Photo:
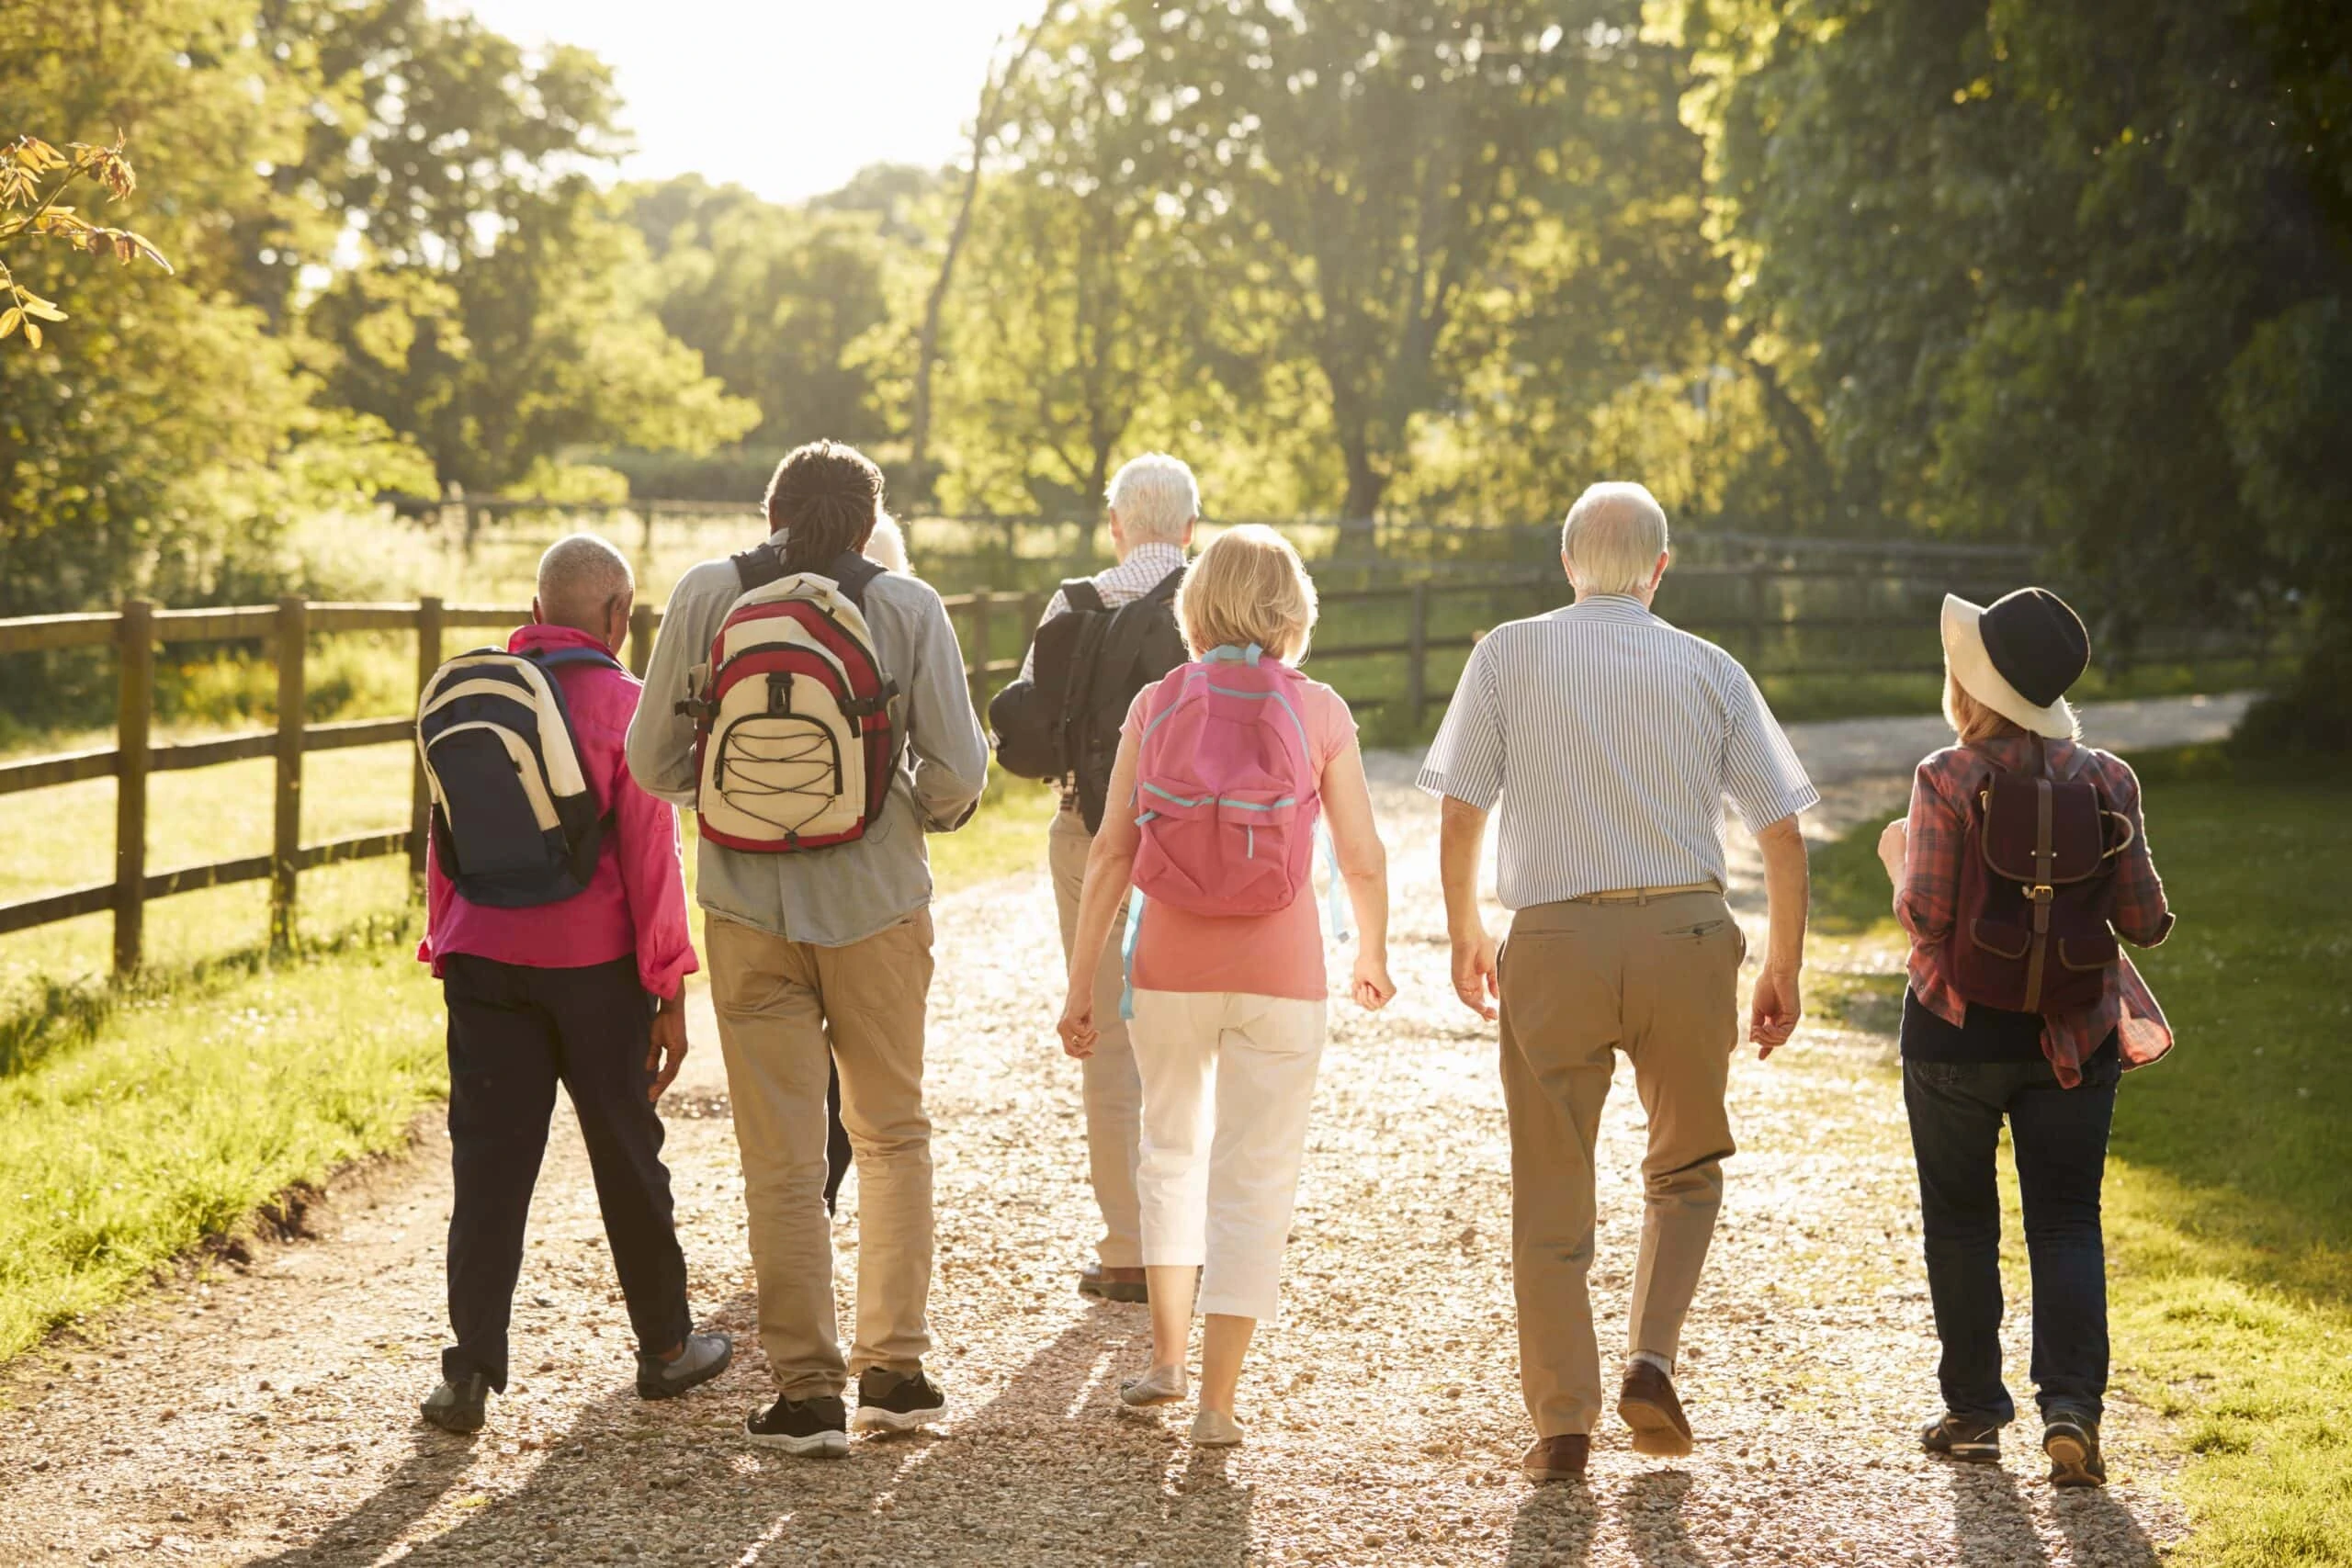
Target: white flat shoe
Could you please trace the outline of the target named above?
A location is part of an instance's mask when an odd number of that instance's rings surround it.
[[[1155,1406],[1178,1402],[1189,1392],[1185,1371],[1182,1366],[1156,1366],[1141,1376],[1123,1382],[1118,1393],[1122,1403],[1131,1407]]]
[[[1222,1412],[1204,1408],[1198,1411],[1191,1428],[1191,1441],[1193,1446],[1203,1448],[1232,1448],[1241,1446],[1244,1440],[1243,1432],[1232,1416]]]

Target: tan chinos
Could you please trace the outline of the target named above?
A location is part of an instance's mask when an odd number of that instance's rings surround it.
[[[1645,1221],[1629,1314],[1627,1348],[1673,1359],[1714,1228],[1723,1190],[1721,1162],[1735,1151],[1724,1100],[1737,1033],[1736,984],[1746,942],[1720,892],[1710,890],[1539,904],[1517,911],[1500,962],[1500,1055],[1512,1150],[1514,1283],[1519,1314],[1523,1398],[1542,1437],[1589,1433],[1602,1407],[1603,1389],[1588,1286],[1596,1225],[1594,1148],[1618,1051],[1630,1060],[1648,1122]]]
[[[779,1390],[793,1400],[840,1394],[848,1378],[873,1367],[911,1374],[930,1347],[926,1311],[933,1260],[933,1164],[922,1089],[927,993],[933,972],[933,927],[928,909],[865,939],[834,948],[791,941],[716,916],[707,926],[712,987],[744,1177],[751,1248],[758,1286],[760,1340]],[[829,1058],[828,1024],[842,1089],[842,1113],[858,1169],[860,1236],[854,1338],[846,1364],[838,1343],[831,1221],[824,1206]]]
[[[1096,1247],[1099,1261],[1103,1268],[1132,1268],[1143,1265],[1137,1181],[1142,1113],[1141,1080],[1126,1022],[1120,1016],[1125,985],[1124,943],[1126,905],[1123,899],[1107,940],[1094,990],[1094,1017],[1099,1032],[1093,1055],[1083,1061],[1081,1085],[1092,1190],[1105,1227]],[[1067,807],[1057,812],[1049,829],[1049,865],[1057,904],[1065,961],[1071,955],[1091,837],[1077,809]]]

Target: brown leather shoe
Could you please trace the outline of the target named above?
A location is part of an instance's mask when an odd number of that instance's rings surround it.
[[[1586,1434],[1566,1434],[1539,1439],[1526,1450],[1521,1461],[1521,1472],[1529,1481],[1540,1483],[1557,1481],[1580,1479],[1586,1474],[1591,1440]]]
[[[1146,1270],[1139,1267],[1105,1267],[1096,1263],[1087,1263],[1080,1272],[1078,1289],[1080,1293],[1111,1301],[1140,1303],[1148,1302]]]
[[[1629,1369],[1623,1382],[1617,1408],[1620,1416],[1633,1430],[1632,1447],[1637,1453],[1657,1457],[1688,1456],[1693,1450],[1692,1433],[1669,1377],[1647,1361],[1639,1361]]]

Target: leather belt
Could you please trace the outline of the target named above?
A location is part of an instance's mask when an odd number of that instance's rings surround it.
[[[1713,880],[1671,886],[1600,891],[1578,896],[1565,901],[1582,904],[1645,903],[1663,897],[1699,893],[1722,893],[1722,886]]]

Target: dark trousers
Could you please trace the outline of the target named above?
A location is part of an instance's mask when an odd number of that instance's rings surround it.
[[[2119,1068],[2111,1051],[2086,1062],[2084,1082],[2073,1089],[2060,1088],[2049,1063],[1905,1061],[1905,1095],[1920,1181],[1927,1268],[1941,1352],[1939,1373],[1945,1405],[1953,1412],[2006,1424],[2016,1409],[2002,1379],[1999,1331],[2004,1307],[1999,1265],[2000,1212],[1996,1176],[1997,1141],[2005,1116],[2009,1123],[2020,1190],[2032,1289],[2033,1329],[2030,1371],[2044,1417],[2062,1409],[2097,1421],[2102,1412],[2109,1359],[2100,1203],[2104,1163]]]
[[[650,1005],[630,958],[588,967],[541,970],[454,953],[444,960],[455,1195],[448,1241],[448,1298],[456,1345],[443,1352],[444,1376],[455,1378],[478,1371],[501,1393],[506,1387],[512,1298],[522,1261],[526,1217],[546,1145],[559,1081],[572,1101],[585,1141],[607,1239],[640,1350],[650,1353],[677,1348],[691,1329],[684,1258],[675,1233],[669,1174],[661,1157],[664,1126],[648,1098]]]

